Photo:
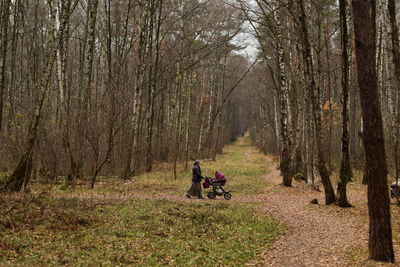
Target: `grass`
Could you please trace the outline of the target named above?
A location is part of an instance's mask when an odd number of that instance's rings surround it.
[[[112,266],[130,265],[159,266],[167,265],[178,266],[234,266],[243,265],[250,261],[259,259],[261,252],[266,250],[284,230],[284,226],[272,218],[258,213],[255,205],[226,201],[213,201],[209,200],[188,202],[160,199],[136,199],[130,196],[135,193],[154,195],[160,193],[172,195],[184,195],[190,183],[191,177],[190,171],[181,171],[177,180],[171,179],[171,173],[162,169],[135,178],[129,183],[113,179],[108,179],[99,183],[93,191],[84,186],[73,190],[64,186],[34,188],[30,194],[8,194],[0,196],[0,265],[36,266],[81,265],[97,266],[101,265]],[[226,187],[234,191],[233,197],[248,194],[259,194],[268,185],[263,178],[267,171],[265,164],[266,158],[250,145],[247,139],[239,144],[228,145],[215,162],[202,162],[203,174],[211,176],[216,169],[225,173],[228,179]],[[122,200],[114,196],[126,195]]]
[[[212,266],[219,265],[241,265],[256,257],[271,244],[284,228],[272,218],[255,214],[250,206],[215,201],[188,203],[160,200],[151,200],[105,201],[74,199],[52,199],[36,197],[23,197],[10,201],[3,198],[0,204],[2,211],[9,211],[0,220],[0,264],[32,266],[55,265],[97,265],[101,263],[107,265],[116,265],[133,264],[150,266],[167,265],[187,266],[192,265]]]
[[[203,176],[208,176],[213,177],[216,170],[223,172],[228,179],[225,189],[232,191],[234,196],[240,196],[263,193],[268,184],[264,177],[269,171],[266,164],[267,158],[259,152],[256,148],[252,147],[249,139],[246,138],[241,140],[239,146],[237,143],[225,146],[223,154],[217,156],[216,161],[201,161],[201,165]],[[105,196],[110,195],[121,194],[125,195],[131,192],[139,192],[150,195],[165,194],[180,196],[184,196],[191,183],[191,162],[188,166],[188,170],[185,170],[183,162],[179,167],[178,176],[176,180],[173,177],[173,172],[171,167],[166,165],[159,165],[154,171],[133,177],[132,182],[126,182],[119,179],[100,179],[95,188],[95,192]],[[83,193],[87,192],[86,184],[82,187],[75,188],[75,193]],[[65,191],[65,186],[58,186],[59,191]]]
[[[201,162],[201,166],[203,175],[213,177],[216,170],[223,172],[226,176],[228,180],[226,187],[229,190],[233,191],[235,195],[240,195],[257,194],[262,193],[268,184],[263,177],[269,172],[266,165],[266,156],[262,155],[256,148],[252,147],[248,139],[243,139],[241,145],[235,144],[227,145],[222,155],[218,155],[216,161],[207,161]],[[171,168],[163,168],[149,173],[143,174],[133,178],[134,182],[126,185],[124,190],[128,191],[135,190],[142,190],[144,194],[145,192],[153,194],[159,193],[163,193],[175,195],[184,195],[191,183],[191,164],[189,164],[189,169],[185,171],[184,166],[180,166],[180,170],[176,181],[173,177]],[[103,193],[114,192],[118,189],[108,185],[100,189]]]

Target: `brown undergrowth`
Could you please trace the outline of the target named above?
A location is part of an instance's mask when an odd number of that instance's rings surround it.
[[[355,207],[343,209],[334,205],[324,206],[324,194],[311,189],[303,182],[294,181],[294,187],[286,188],[281,185],[281,180],[275,156],[263,156],[250,146],[248,140],[242,138],[236,145],[228,146],[216,162],[204,162],[203,169],[204,173],[211,176],[216,169],[227,173],[228,181],[226,188],[233,189],[233,198],[229,202],[221,198],[211,201],[184,198],[185,191],[190,182],[190,172],[185,172],[176,180],[171,179],[170,174],[155,172],[138,177],[131,181],[105,180],[97,184],[95,190],[88,190],[84,184],[73,189],[61,187],[36,187],[31,194],[3,194],[0,198],[0,266],[2,254],[10,265],[40,265],[44,263],[52,265],[96,264],[103,263],[114,265],[154,264],[177,265],[189,264],[210,266],[225,265],[286,266],[397,266],[397,264],[381,264],[367,260],[368,216],[365,187],[356,183],[348,184],[349,200]],[[396,258],[400,260],[400,215],[398,206],[392,205],[394,241]],[[320,204],[312,205],[309,201],[316,198]],[[108,255],[101,252],[107,246]],[[181,252],[183,248],[189,254],[185,256]],[[96,257],[96,261],[89,261],[88,257]],[[193,239],[188,236],[194,233],[197,237]],[[225,234],[215,236],[215,231]],[[207,228],[202,224],[213,225]]]

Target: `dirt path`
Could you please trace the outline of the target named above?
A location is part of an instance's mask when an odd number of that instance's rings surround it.
[[[350,256],[352,250],[367,249],[368,228],[367,209],[366,205],[367,199],[365,192],[358,189],[348,189],[349,199],[355,204],[355,208],[342,209],[334,205],[330,206],[324,206],[324,193],[309,189],[304,183],[294,182],[294,188],[285,188],[280,185],[281,181],[279,172],[275,167],[265,179],[274,185],[267,194],[265,203],[261,211],[272,215],[280,221],[286,224],[288,228],[287,232],[275,243],[272,249],[264,253],[262,261],[253,264],[261,266],[353,266],[357,262],[357,266],[377,266],[376,263],[366,261],[359,263],[365,259],[356,259],[351,261]],[[310,200],[318,198],[319,205],[311,205]],[[273,162],[269,159],[268,165],[275,166]]]
[[[324,206],[324,193],[309,189],[304,182],[295,182],[292,188],[281,187],[282,179],[274,161],[269,157],[267,164],[271,172],[266,176],[266,180],[274,186],[268,188],[265,195],[257,196],[255,200],[263,200],[261,212],[270,214],[288,226],[287,232],[274,244],[272,249],[265,252],[261,261],[250,264],[262,266],[347,266],[350,259],[348,253],[351,248],[367,247],[368,227],[367,223],[361,219],[367,215],[365,206],[360,203],[366,203],[366,194],[360,190],[349,190],[349,199],[356,201],[356,208],[348,209],[341,209],[333,205],[328,207]],[[317,198],[320,205],[311,205],[310,200]]]
[[[311,199],[317,198],[319,203],[323,203],[323,193],[309,190],[305,187],[298,183],[295,183],[297,187],[291,188],[284,188],[280,186],[281,180],[278,172],[275,168],[266,178],[269,182],[274,184],[273,188],[267,195],[267,200],[262,209],[263,212],[270,214],[288,226],[288,232],[277,241],[272,249],[263,256],[263,261],[257,263],[261,265],[280,266],[346,266],[347,260],[340,257],[352,246],[360,246],[365,243],[365,239],[361,238],[367,236],[366,229],[353,220],[333,215],[314,207],[309,204]],[[273,162],[269,161],[270,166],[274,166]]]
[[[346,209],[340,208],[335,205],[325,206],[324,192],[319,192],[311,189],[303,182],[294,181],[291,189],[281,186],[282,179],[274,161],[269,156],[267,164],[270,172],[265,178],[270,185],[264,194],[233,197],[233,201],[242,202],[257,202],[262,203],[261,213],[271,215],[287,226],[287,231],[274,245],[271,250],[266,251],[260,261],[251,263],[248,265],[267,266],[294,266],[298,267],[305,266],[352,266],[356,263],[360,266],[376,266],[376,263],[368,262],[363,258],[351,259],[353,251],[362,249],[367,250],[368,244],[368,219],[366,190],[360,185],[349,185],[348,190],[348,198],[355,207]],[[318,199],[319,205],[310,204],[311,199]],[[243,150],[244,155],[251,159],[250,152]],[[237,144],[242,145],[244,139],[240,139]]]
[[[355,208],[342,209],[334,205],[324,206],[324,193],[312,190],[303,182],[295,182],[293,187],[287,188],[280,185],[282,180],[272,157],[268,157],[267,165],[270,172],[265,178],[269,184],[264,193],[256,195],[235,195],[230,202],[253,202],[262,203],[260,208],[262,213],[271,215],[287,226],[287,231],[281,238],[277,240],[273,247],[262,255],[262,260],[249,263],[250,266],[352,266],[378,266],[374,263],[364,261],[367,248],[368,229],[367,202],[365,190],[362,186],[356,185],[349,186],[348,193],[348,198]],[[142,192],[131,192],[114,196],[107,195],[106,198],[125,199],[158,199],[189,202],[197,202],[197,199],[188,199],[183,196],[161,193],[149,195]],[[359,250],[365,250],[362,258],[351,259],[353,250],[357,256]],[[251,161],[251,152],[243,148],[242,154]],[[100,198],[95,192],[93,195],[86,194],[86,198]],[[312,205],[309,200],[318,199],[319,205]],[[243,138],[236,143],[243,146]],[[396,254],[398,260],[400,255]]]

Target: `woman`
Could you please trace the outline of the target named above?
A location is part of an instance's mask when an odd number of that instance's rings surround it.
[[[186,197],[190,198],[191,196],[196,197],[200,199],[203,199],[203,196],[201,194],[201,180],[204,178],[201,173],[200,163],[197,159],[194,163],[192,170],[192,184],[188,192],[187,193]]]

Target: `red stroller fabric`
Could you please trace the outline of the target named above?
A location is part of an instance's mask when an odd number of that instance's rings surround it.
[[[204,182],[203,183],[203,188],[208,188],[214,183],[212,182],[217,182],[222,186],[224,186],[226,184],[226,180],[225,175],[221,172],[217,171],[215,172],[215,176],[214,178],[208,177],[206,177]]]
[[[211,178],[207,177],[206,177],[204,182],[203,183],[203,188],[205,188],[205,189],[210,187],[210,183],[209,179]]]
[[[215,174],[215,179],[214,177],[215,182],[217,182],[223,186],[226,184],[226,180],[225,176],[222,172],[216,171]]]
[[[215,179],[218,180],[226,180],[226,179],[223,173],[222,173],[218,171],[216,171],[215,174]]]

